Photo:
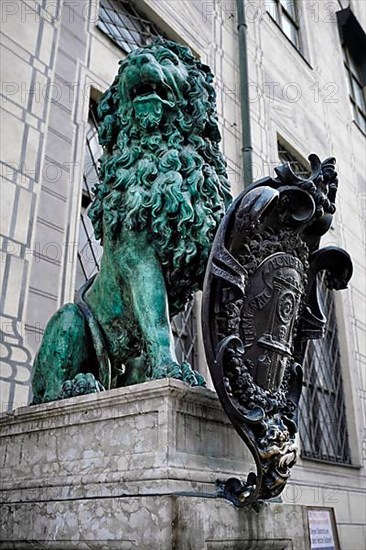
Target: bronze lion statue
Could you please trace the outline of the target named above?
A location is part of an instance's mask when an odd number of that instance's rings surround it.
[[[116,78],[99,103],[99,139],[104,151],[100,163],[100,182],[95,189],[95,200],[89,212],[97,236],[104,246],[100,272],[80,289],[75,303],[65,305],[55,314],[47,325],[41,346],[35,361],[33,383],[34,404],[71,396],[169,376],[186,381],[192,385],[204,385],[204,379],[186,363],[178,364],[169,318],[182,310],[194,292],[202,287],[206,264],[217,228],[231,199],[224,160],[219,150],[220,135],[217,124],[215,95],[211,70],[194,57],[189,48],[159,38],[154,44],[133,51],[121,62]]]

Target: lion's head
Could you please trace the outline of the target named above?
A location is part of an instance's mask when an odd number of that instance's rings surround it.
[[[147,231],[161,261],[165,276],[171,311],[175,313],[181,309],[189,296],[201,286],[208,256],[215,232],[230,200],[229,186],[226,173],[226,164],[217,145],[221,138],[217,124],[215,91],[212,85],[213,77],[208,67],[197,60],[188,48],[159,38],[154,44],[133,51],[120,64],[119,72],[112,85],[103,95],[98,108],[100,121],[99,140],[104,148],[100,169],[101,184],[96,187],[96,198],[89,213],[97,238],[118,238],[119,232],[126,230]]]

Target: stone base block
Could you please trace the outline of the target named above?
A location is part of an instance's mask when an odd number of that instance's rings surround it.
[[[306,526],[305,507],[279,504],[270,504],[258,513],[248,509],[237,509],[225,500],[183,496],[154,495],[103,499],[99,498],[16,504],[8,505],[2,519],[7,525],[7,535],[0,544],[0,548],[14,549],[99,550],[309,550],[309,536]]]
[[[221,549],[261,550],[272,549],[308,550],[309,533],[303,509],[297,506],[270,504],[258,513],[247,509],[238,510],[228,502],[216,496],[215,482],[230,477],[245,477],[253,462],[244,445],[226,418],[214,392],[200,388],[193,389],[178,381],[162,380],[92,395],[17,410],[0,418],[1,453],[2,537],[0,548],[109,549]]]

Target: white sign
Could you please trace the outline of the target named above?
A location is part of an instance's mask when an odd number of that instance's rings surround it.
[[[309,526],[311,542],[311,550],[337,550],[338,546],[336,544],[333,531],[332,518],[330,510],[310,509],[308,513]]]

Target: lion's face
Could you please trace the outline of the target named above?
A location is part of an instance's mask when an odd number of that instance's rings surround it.
[[[130,103],[137,124],[147,131],[156,129],[162,120],[164,111],[173,109],[183,98],[188,85],[188,72],[184,64],[174,52],[161,45],[153,45],[148,49],[144,48],[135,50],[129,54],[128,61],[122,62],[119,86],[120,103]]]

